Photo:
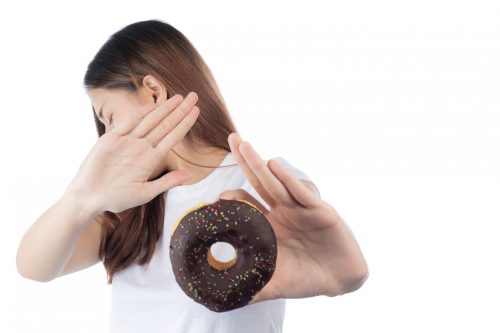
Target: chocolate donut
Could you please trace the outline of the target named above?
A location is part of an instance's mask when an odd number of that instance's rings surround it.
[[[217,312],[223,312],[233,310],[247,305],[251,300],[265,285],[271,278],[274,272],[277,258],[277,247],[275,234],[270,224],[261,211],[249,201],[220,199],[214,202],[203,202],[191,208],[179,218],[173,228],[170,243],[170,257],[173,271],[176,281],[187,296],[211,310]],[[228,262],[221,262],[213,257],[210,248],[215,242],[226,242],[232,245],[236,251],[236,257]]]

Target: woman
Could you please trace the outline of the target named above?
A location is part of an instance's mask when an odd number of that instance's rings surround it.
[[[282,329],[286,298],[301,298],[321,295],[334,296],[357,290],[368,277],[367,264],[356,241],[347,226],[332,206],[320,199],[318,190],[307,175],[280,157],[264,162],[250,144],[239,137],[213,76],[197,51],[183,34],[160,19],[132,23],[111,36],[98,52],[88,67],[83,84],[90,97],[99,138],[59,200],[38,219],[25,234],[18,249],[17,264],[21,276],[38,281],[47,281],[81,270],[102,260],[112,289],[110,326],[112,332],[278,332]],[[199,202],[216,200],[219,196],[228,199],[244,199],[258,206],[272,225],[278,241],[277,265],[272,278],[247,306],[223,313],[212,312],[187,297],[177,285],[171,270],[168,251],[170,231],[178,217]]]

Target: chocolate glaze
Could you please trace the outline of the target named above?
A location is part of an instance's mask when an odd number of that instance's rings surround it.
[[[190,210],[181,217],[171,236],[170,245],[170,257],[175,278],[180,287],[190,298],[206,307],[211,311],[222,312],[233,310],[247,305],[271,278],[274,272],[277,258],[277,247],[275,235],[271,226],[260,210],[245,201],[220,199],[218,201]],[[226,242],[232,245],[236,251],[236,261],[231,267],[222,269],[214,268],[208,261],[208,251],[214,242]]]

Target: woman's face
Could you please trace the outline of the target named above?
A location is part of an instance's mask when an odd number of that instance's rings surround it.
[[[145,104],[154,101],[152,94],[148,96],[146,92],[132,93],[122,90],[115,90],[100,88],[89,89],[89,94],[91,101],[93,107],[100,120],[106,127],[105,131],[108,132],[116,126],[123,122]],[[150,179],[157,176],[169,166],[168,158],[166,156],[162,163],[157,166],[150,177]],[[100,114],[102,107],[102,117]]]
[[[91,100],[92,106],[101,122],[106,126],[106,133],[118,124],[119,124],[136,112],[143,105],[153,101],[153,97],[149,95],[149,99],[143,94],[131,93],[124,90],[114,90],[102,88],[89,89],[89,95]]]

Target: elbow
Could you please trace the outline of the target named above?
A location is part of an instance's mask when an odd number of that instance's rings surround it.
[[[22,277],[26,279],[32,280],[38,282],[48,282],[53,280],[54,278],[53,277],[39,276],[38,276],[28,269],[25,264],[22,264],[19,255],[18,255],[16,259],[16,266],[18,274]]]
[[[20,270],[19,266],[17,270],[19,275],[24,278],[27,279],[38,282],[49,282],[53,280],[54,278],[43,277],[41,276],[37,276],[31,273],[24,270]]]

